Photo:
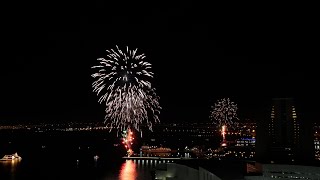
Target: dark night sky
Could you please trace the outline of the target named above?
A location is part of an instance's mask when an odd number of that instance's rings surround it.
[[[103,121],[104,107],[98,104],[96,95],[91,92],[91,66],[95,65],[97,58],[104,55],[106,49],[114,48],[115,45],[135,47],[146,54],[148,61],[152,63],[155,76],[153,83],[161,99],[162,110],[161,121],[207,121],[209,108],[218,98],[229,97],[238,104],[240,117],[260,118],[270,104],[272,97],[295,97],[302,113],[313,120],[318,121],[317,113],[319,96],[318,79],[319,74],[315,60],[319,58],[313,56],[315,50],[311,34],[316,26],[311,23],[312,12],[302,13],[303,7],[257,5],[253,8],[247,4],[204,4],[187,1],[162,1],[158,3],[142,2],[136,3],[121,1],[116,3],[100,0],[87,3],[70,3],[46,2],[41,4],[29,2],[16,2],[6,5],[1,25],[2,29],[0,72],[0,122],[15,121],[39,121],[50,122],[58,119],[62,121]]]

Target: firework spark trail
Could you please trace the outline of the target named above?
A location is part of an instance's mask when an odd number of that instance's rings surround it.
[[[213,123],[217,125],[220,128],[225,125],[225,126],[233,128],[231,127],[236,124],[238,123],[232,120],[238,120],[237,113],[237,105],[228,98],[227,99],[223,98],[223,99],[217,101],[213,107],[212,105],[212,111],[211,109],[210,117],[213,121]]]
[[[110,129],[126,130],[131,128],[131,127],[139,131],[141,124],[145,124],[152,130],[153,123],[158,123],[159,121],[158,114],[159,116],[161,108],[159,104],[159,98],[156,93],[156,89],[152,87],[149,81],[153,78],[153,74],[151,71],[151,64],[143,60],[147,57],[143,54],[137,54],[137,49],[131,51],[127,46],[125,53],[116,46],[116,50],[112,49],[107,51],[108,53],[107,58],[98,58],[99,65],[91,67],[98,70],[91,75],[95,80],[92,85],[94,93],[95,91],[99,97],[99,103],[105,102],[106,108],[105,122]]]
[[[122,144],[124,144],[125,148],[126,148],[128,157],[130,157],[133,153],[132,146],[134,138],[133,135],[133,131],[132,133],[131,129],[127,129],[129,130],[123,131],[122,138]]]

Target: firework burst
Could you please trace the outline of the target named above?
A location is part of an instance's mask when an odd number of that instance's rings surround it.
[[[123,131],[122,138],[122,144],[124,144],[125,148],[126,148],[128,157],[130,157],[133,153],[132,146],[134,138],[133,135],[133,131],[132,133],[131,129],[126,130],[128,131]]]
[[[213,121],[213,123],[217,125],[218,128],[222,128],[223,126],[230,127],[234,127],[232,126],[238,123],[234,120],[238,120],[237,113],[237,105],[228,98],[224,98],[222,99],[217,101],[213,107],[212,105],[212,109],[210,113],[210,117]]]
[[[95,91],[99,97],[99,103],[105,102],[106,108],[105,122],[110,129],[126,130],[132,128],[136,129],[138,132],[140,129],[140,125],[144,124],[148,126],[151,131],[153,124],[159,122],[158,116],[160,113],[161,108],[159,104],[159,96],[156,95],[155,88],[152,88],[150,81],[153,77],[153,73],[151,71],[151,64],[145,61],[146,56],[143,54],[138,54],[137,49],[131,50],[127,47],[125,51],[120,50],[117,45],[115,49],[107,50],[107,58],[98,58],[99,65],[91,67],[98,71],[92,74],[92,76],[95,80],[92,85],[94,93]]]

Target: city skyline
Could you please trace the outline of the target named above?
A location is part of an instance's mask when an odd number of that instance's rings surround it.
[[[88,4],[45,4],[46,8],[37,8],[30,4],[21,4],[13,6],[17,11],[16,15],[9,18],[4,22],[6,37],[3,43],[0,78],[1,85],[0,96],[0,121],[46,121],[50,122],[55,119],[79,121],[103,121],[104,107],[97,103],[97,97],[92,91],[91,66],[95,65],[96,59],[106,54],[105,50],[116,46],[127,46],[138,49],[146,54],[155,74],[152,82],[160,98],[160,104],[163,108],[160,115],[160,121],[165,122],[175,121],[200,122],[209,121],[209,110],[216,100],[223,98],[229,98],[237,104],[240,118],[260,119],[270,112],[271,99],[275,97],[292,97],[297,99],[297,112],[312,121],[319,121],[316,115],[319,89],[316,84],[318,72],[313,64],[308,63],[308,49],[300,31],[290,27],[297,23],[294,16],[281,23],[285,13],[279,10],[272,16],[254,16],[245,8],[241,10],[234,6],[227,6],[220,4],[213,5],[214,12],[194,2],[188,1],[173,3],[154,4],[150,3],[125,4],[117,3],[111,4],[101,1]]]

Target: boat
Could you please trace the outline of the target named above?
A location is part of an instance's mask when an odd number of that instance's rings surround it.
[[[4,155],[3,158],[0,159],[0,161],[8,161],[19,160],[23,159],[16,153],[9,155]]]

